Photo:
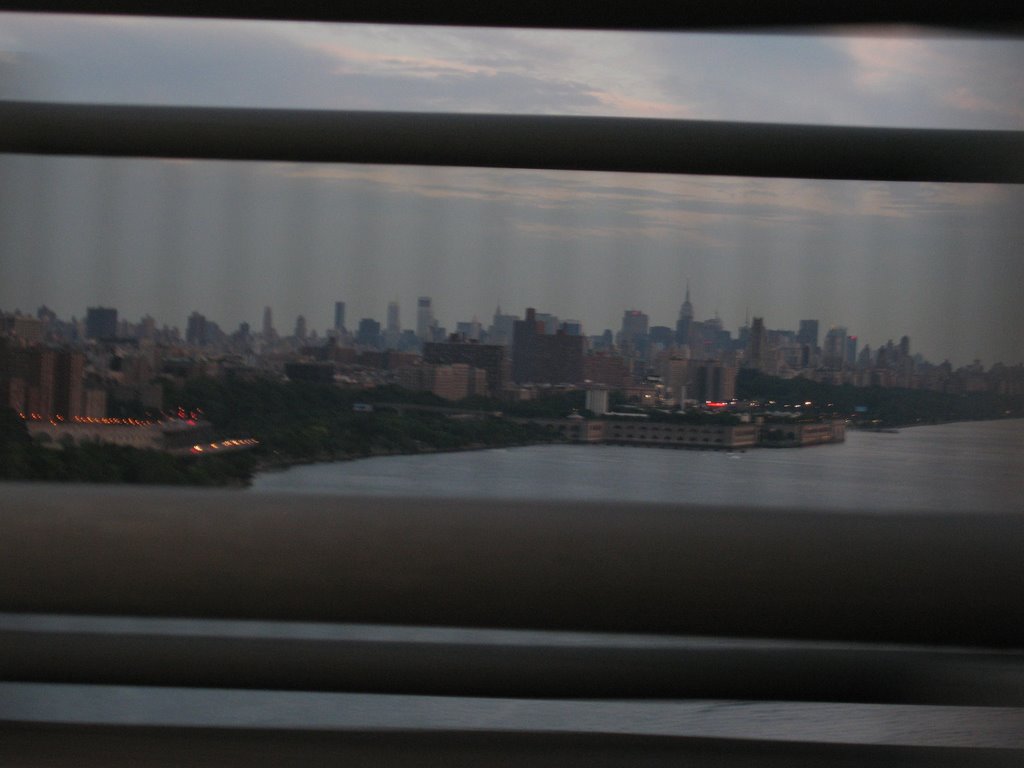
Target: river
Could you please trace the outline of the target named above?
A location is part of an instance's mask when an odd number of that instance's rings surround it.
[[[465,452],[371,458],[353,461],[304,465],[257,475],[249,492],[279,492],[475,498],[541,498],[574,501],[609,500],[738,505],[754,503],[767,508],[809,507],[823,510],[1024,511],[1024,420],[984,421],[905,428],[894,434],[849,430],[845,443],[793,449],[751,449],[741,453],[598,445],[547,445]]]

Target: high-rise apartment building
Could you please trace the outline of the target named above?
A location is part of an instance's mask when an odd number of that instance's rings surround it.
[[[690,385],[688,389],[691,397],[699,402],[727,402],[735,398],[736,369],[713,360],[703,360],[691,365]]]
[[[471,367],[486,371],[486,384],[489,394],[495,397],[500,395],[504,386],[505,347],[494,344],[469,343],[454,336],[452,341],[441,343],[424,343],[423,348],[423,362],[435,365],[467,364]]]
[[[55,357],[54,366],[53,405],[54,414],[58,414],[68,419],[79,416],[86,415],[84,411],[84,376],[85,358],[82,353],[74,350],[66,349],[58,352]]]
[[[583,381],[583,356],[585,337],[575,336],[560,331],[554,334],[544,333],[544,325],[533,308],[527,308],[525,319],[514,324],[512,359],[513,380],[518,383],[578,384]]]
[[[346,306],[344,301],[336,301],[334,307],[334,322],[333,326],[334,330],[339,331],[345,330],[345,316]]]

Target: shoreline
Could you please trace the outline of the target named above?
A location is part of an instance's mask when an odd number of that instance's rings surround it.
[[[458,453],[557,444],[568,444],[564,441],[539,441],[537,442],[511,443],[498,445],[475,444],[452,448],[427,448],[411,451],[382,451],[363,454],[353,454],[334,456],[321,456],[313,458],[284,458],[277,460],[259,462],[252,470],[253,478],[256,474],[282,472],[292,467],[320,464],[345,463],[364,459],[383,458],[395,456],[410,456],[445,453]],[[251,485],[251,480],[245,487]]]
[[[382,458],[394,456],[412,456],[430,454],[472,452],[498,449],[528,447],[548,445],[586,445],[590,443],[577,443],[561,440],[552,440],[498,445],[475,444],[456,448],[428,448],[412,451],[383,451],[352,455],[322,456],[311,458],[282,458],[278,460],[261,461],[252,469],[252,477],[240,488],[250,488],[257,474],[266,474],[285,471],[291,467],[318,464],[344,463],[364,459]],[[953,424],[972,424],[1008,421],[1024,421],[1024,415],[982,419],[918,422],[888,426],[879,429],[847,425],[847,429],[864,433],[884,433],[890,429],[900,430],[915,427],[941,426]],[[678,448],[665,446],[673,450],[717,450],[710,448]],[[777,447],[757,445],[741,449],[745,451],[766,447]],[[628,444],[624,444],[631,447],[659,447]],[[716,449],[726,453],[733,452],[726,449]],[[822,443],[819,445],[828,445],[837,443]]]
[[[881,425],[877,428],[847,424],[847,429],[863,432],[883,432],[890,429],[900,430],[918,427],[939,426],[964,423],[980,423],[1010,421],[1019,420],[1024,422],[1024,415],[1006,415],[989,418],[967,419],[955,419],[935,421],[921,421],[905,423],[899,422]]]

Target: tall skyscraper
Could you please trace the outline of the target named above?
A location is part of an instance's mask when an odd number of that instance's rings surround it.
[[[648,334],[649,322],[649,318],[646,314],[639,310],[626,310],[623,316],[621,330],[622,336],[631,340],[635,337],[643,337]]]
[[[307,329],[306,320],[303,315],[299,315],[296,320],[294,335],[299,341],[305,341],[307,337]]]
[[[812,350],[818,347],[819,341],[819,320],[809,319],[807,320],[801,320],[799,324],[799,330],[797,336],[797,342],[803,345],[808,345]]]
[[[847,356],[847,345],[848,341],[847,330],[845,327],[832,326],[825,336],[823,344],[823,362],[826,367],[833,368],[841,368],[846,360]]]
[[[337,331],[341,331],[345,330],[345,314],[346,306],[344,301],[336,301],[334,308],[334,323],[333,328]]]
[[[433,341],[433,327],[435,323],[432,308],[432,300],[430,297],[420,296],[417,301],[417,335],[421,340]]]
[[[858,336],[847,336],[844,359],[844,367],[853,367],[856,363],[858,343]]]
[[[748,366],[757,370],[761,370],[765,367],[767,356],[767,331],[764,325],[763,317],[754,317],[751,324],[748,351]]]
[[[680,310],[676,326],[676,343],[680,345],[689,344],[690,328],[694,315],[694,310],[690,298],[690,292],[689,283],[687,283],[685,298]]]
[[[488,330],[488,339],[490,343],[505,345],[510,345],[512,341],[514,324],[520,318],[516,315],[508,314],[503,314],[500,305],[496,308],[493,318],[492,324]]]
[[[623,315],[619,339],[619,345],[625,355],[646,355],[649,320],[648,316],[640,310],[626,310]]]
[[[388,303],[387,314],[386,330],[388,334],[398,334],[401,332],[400,321],[400,310],[398,301],[392,301]]]

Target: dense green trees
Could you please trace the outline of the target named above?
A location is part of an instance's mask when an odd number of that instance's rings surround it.
[[[27,432],[25,423],[11,409],[0,409],[0,479],[81,482],[211,485],[244,484],[251,475],[255,458],[242,453],[211,457],[202,461],[153,450],[141,450],[123,446],[91,443],[55,448],[34,443]]]
[[[839,386],[820,383],[801,378],[785,379],[769,376],[750,370],[741,370],[737,378],[737,398],[745,400],[775,401],[781,411],[783,406],[811,401],[814,413],[833,413],[848,417],[855,415],[865,421],[876,421],[884,425],[895,426],[999,418],[1009,416],[1024,417],[1024,398],[982,393],[957,395],[931,391],[895,388]]]
[[[261,445],[254,453],[262,466],[299,461],[344,459],[365,456],[531,443],[556,439],[550,432],[534,425],[512,423],[483,410],[478,414],[460,414],[399,408],[403,405],[452,406],[429,393],[419,393],[392,387],[363,391],[344,390],[327,384],[262,380],[226,382],[202,379],[187,383],[182,389],[168,392],[170,405],[201,410],[219,434],[228,437],[256,437]],[[358,403],[373,404],[372,412],[359,412],[352,409]],[[486,401],[479,401],[476,406],[488,405]]]

